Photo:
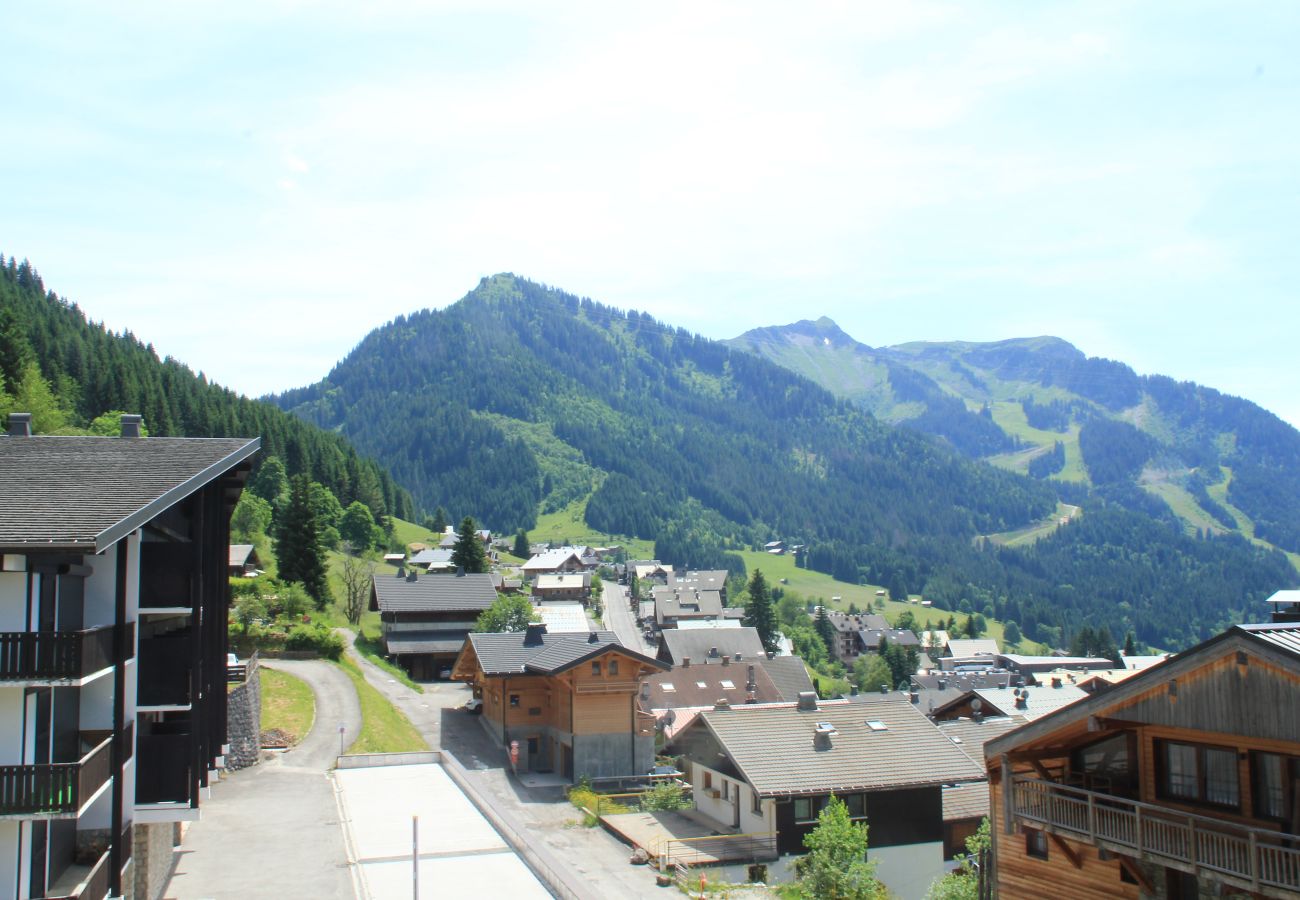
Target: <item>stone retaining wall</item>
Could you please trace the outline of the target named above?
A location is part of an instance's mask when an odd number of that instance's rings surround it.
[[[225,767],[229,770],[237,770],[256,764],[260,757],[261,711],[261,698],[260,679],[258,675],[258,654],[254,653],[247,661],[245,680],[227,693],[227,730],[229,749],[225,756]]]

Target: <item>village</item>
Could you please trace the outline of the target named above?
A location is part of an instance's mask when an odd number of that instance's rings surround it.
[[[653,896],[664,889],[769,891],[810,876],[801,861],[830,811],[869,828],[867,859],[888,896],[920,900],[955,878],[983,897],[1294,897],[1300,889],[1300,739],[1294,693],[1300,674],[1300,591],[1274,594],[1272,621],[1238,625],[1180,654],[1104,658],[1010,653],[995,640],[901,627],[876,613],[804,608],[799,614],[829,630],[828,650],[846,667],[890,652],[910,661],[902,679],[828,691],[782,635],[757,571],[750,575],[747,607],[734,606],[726,570],[682,571],[655,560],[625,560],[619,548],[533,545],[523,563],[492,564],[503,550],[486,531],[469,536],[489,571],[467,572],[453,562],[467,535],[450,528],[437,540],[390,554],[368,579],[386,669],[358,658],[356,692],[340,668],[312,658],[231,658],[226,651],[229,584],[259,571],[254,547],[229,542],[229,512],[247,478],[258,440],[139,438],[138,417],[124,416],[117,439],[34,436],[23,414],[12,414],[0,450],[3,481],[39,503],[6,503],[0,572],[0,710],[6,718],[0,785],[0,884],[39,885],[19,897],[207,897],[241,878],[240,896],[274,896],[319,896],[406,896],[422,882],[462,894],[580,897]],[[297,746],[279,753],[261,748],[258,668],[300,676],[316,695],[317,719]],[[361,723],[363,687],[405,714],[429,749],[402,753],[344,752]],[[506,608],[523,613],[502,630],[482,630],[485,613]],[[107,492],[129,475],[132,492]]]

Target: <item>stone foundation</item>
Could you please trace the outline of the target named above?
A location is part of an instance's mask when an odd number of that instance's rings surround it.
[[[177,827],[174,823],[154,823],[133,825],[132,865],[134,888],[133,900],[157,900],[161,896],[169,878],[173,867],[173,850],[176,841]]]
[[[227,703],[227,734],[229,749],[225,756],[225,767],[229,770],[237,770],[256,764],[260,757],[260,723],[261,701],[260,679],[258,675],[258,655],[254,654],[247,662],[247,672],[245,681],[228,692]]]

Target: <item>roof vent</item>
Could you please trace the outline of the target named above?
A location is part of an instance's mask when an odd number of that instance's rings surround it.
[[[814,733],[814,749],[817,751],[828,751],[832,749],[832,736],[838,734],[831,723],[822,722],[817,724]]]
[[[417,581],[418,577],[417,571],[413,568],[407,573],[406,578],[407,582],[413,582]]]
[[[914,688],[909,693],[909,699],[911,703],[915,704],[919,703],[919,691]]]
[[[590,631],[587,641],[589,643],[597,643],[599,640],[599,634],[595,631]]]
[[[714,706],[715,710],[727,710],[731,709],[729,700],[725,698],[720,698],[715,701]]]
[[[751,692],[756,691],[755,668],[751,663],[748,667],[748,676],[746,688]]]
[[[722,666],[729,666],[731,661],[730,655],[722,655]]]
[[[947,680],[944,678],[939,678],[937,682],[937,687],[940,691],[946,689],[947,685]]]
[[[1051,680],[1051,684],[1053,688],[1061,688],[1063,685],[1062,679],[1058,676],[1054,676]]]
[[[690,667],[691,662],[691,658],[689,656],[685,656],[682,660],[682,668],[686,668]]]
[[[738,662],[742,660],[742,653],[738,650],[734,655],[734,659]]]
[[[528,625],[525,633],[524,646],[539,646],[543,644],[543,638],[547,631],[547,627],[545,623],[534,623]]]
[[[124,414],[120,415],[120,436],[123,438],[138,438],[142,436],[142,429],[143,417],[138,414]]]
[[[889,688],[888,684],[883,683],[879,685],[879,690],[880,694],[885,695],[889,694]]]
[[[32,414],[21,412],[10,412],[8,419],[8,435],[11,437],[30,437],[32,434]]]
[[[710,657],[715,658],[719,655],[718,651],[716,646],[710,648],[709,655]]]
[[[817,696],[816,692],[810,691],[803,691],[798,694],[797,708],[802,711],[817,711]]]

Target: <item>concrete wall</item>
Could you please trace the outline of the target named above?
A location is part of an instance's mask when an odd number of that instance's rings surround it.
[[[256,654],[247,661],[247,678],[241,685],[229,691],[227,699],[227,727],[229,750],[225,758],[226,768],[230,770],[242,769],[257,763],[260,757],[260,737],[261,689]]]
[[[177,824],[173,823],[153,823],[133,826],[132,862],[134,870],[134,900],[157,900],[161,895],[171,873],[173,864],[173,851],[176,841]]]
[[[868,848],[868,860],[877,864],[876,877],[883,883],[901,900],[923,900],[932,882],[944,875],[943,846],[941,841],[881,848]]]

